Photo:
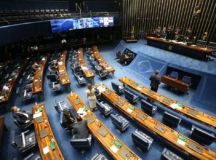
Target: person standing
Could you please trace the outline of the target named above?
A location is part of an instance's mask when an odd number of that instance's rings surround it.
[[[90,84],[88,84],[88,88],[86,92],[87,93],[87,97],[89,102],[90,108],[90,110],[92,110],[96,109],[96,98],[93,86]]]
[[[159,70],[156,70],[155,72],[150,78],[151,83],[150,84],[151,90],[155,91],[156,93],[157,91],[161,81],[161,78],[159,74]]]

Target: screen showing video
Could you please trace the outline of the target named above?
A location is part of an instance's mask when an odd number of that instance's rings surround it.
[[[89,28],[109,27],[113,27],[114,25],[114,17],[87,17],[89,18],[71,19],[60,19],[52,20],[50,21],[52,32],[62,32],[70,30],[84,29]]]

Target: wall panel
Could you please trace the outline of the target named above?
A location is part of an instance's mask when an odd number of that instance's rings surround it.
[[[132,26],[135,26],[135,34],[139,38],[143,38],[143,35],[147,35],[149,33],[158,26],[165,27],[171,26],[183,28],[183,35],[186,29],[191,28],[194,34],[199,39],[205,31],[209,32],[209,41],[216,41],[216,0],[122,0],[123,12],[123,36],[129,36]],[[201,13],[197,16],[193,16],[194,9],[196,5],[200,5]]]

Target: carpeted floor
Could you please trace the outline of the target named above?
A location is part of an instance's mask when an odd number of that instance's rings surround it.
[[[165,73],[167,65],[174,65],[179,68],[183,68],[203,76],[200,84],[196,90],[190,90],[188,95],[182,95],[180,96],[171,92],[161,85],[159,89],[159,93],[181,102],[198,108],[212,115],[216,116],[215,96],[216,94],[216,61],[208,62],[203,62],[166,51],[152,47],[146,45],[146,41],[140,41],[134,44],[127,44],[122,41],[119,43],[110,45],[98,46],[101,53],[110,65],[114,67],[116,70],[114,78],[109,78],[105,80],[101,80],[97,74],[95,78],[95,83],[104,83],[111,88],[111,81],[117,82],[120,77],[125,76],[129,77],[145,86],[149,87],[149,81],[148,79],[155,69],[160,69],[160,73]],[[51,126],[60,148],[66,160],[89,160],[95,153],[104,153],[110,160],[111,158],[107,153],[96,140],[95,140],[91,150],[84,153],[80,153],[71,146],[69,141],[71,136],[59,125],[59,116],[54,107],[55,100],[64,100],[70,106],[67,96],[69,92],[63,91],[59,94],[54,94],[48,86],[48,81],[45,77],[44,84],[44,102]],[[117,131],[112,123],[110,118],[105,118],[97,111],[95,111],[96,116],[118,137],[136,153],[145,160],[160,159],[160,155],[164,147],[167,147],[166,143],[153,136],[155,141],[148,152],[142,152],[135,147],[132,141],[131,134],[137,127],[147,133],[144,129],[139,127],[136,123],[130,121],[130,126],[126,132],[120,133]],[[6,118],[6,124],[7,130],[4,135],[3,146],[0,152],[1,160],[22,159],[20,154],[10,145],[11,131],[16,129],[10,113],[3,114]],[[116,61],[115,57],[115,53],[120,50],[123,51],[126,47],[138,54],[133,62],[128,66],[123,66]],[[67,65],[67,70],[69,74],[71,82],[71,88],[73,92],[77,92],[87,104],[87,98],[85,93],[86,87],[79,87],[76,80],[73,75],[68,62]],[[13,98],[11,103],[21,107],[23,109],[30,110],[34,103],[40,103],[35,101],[29,104],[23,104],[18,96],[17,97],[14,92]],[[190,127],[184,123],[175,129],[188,136],[190,133]],[[162,111],[158,111],[153,117],[161,121],[163,115]],[[208,147],[216,152],[216,143],[214,143]],[[120,113],[119,111],[114,108],[114,112]],[[135,106],[140,107],[140,102]]]

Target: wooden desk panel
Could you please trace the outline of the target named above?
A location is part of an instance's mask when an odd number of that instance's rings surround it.
[[[36,71],[34,73],[34,77],[32,85],[32,93],[35,94],[39,94],[43,92],[43,76],[45,68],[47,63],[48,57],[44,56],[46,57],[44,57],[40,60],[38,64],[40,65],[40,68]]]
[[[65,49],[65,52],[64,50],[58,59],[58,67],[59,77],[61,85],[65,86],[66,85],[70,85],[70,81],[69,76],[66,69],[66,64],[67,52]]]
[[[106,150],[114,159],[119,160],[125,160],[123,159],[132,160],[141,160],[141,158],[139,157],[134,153],[109,130],[101,121],[99,121],[95,115],[89,109],[84,103],[80,97],[75,93],[72,93],[68,95],[68,98],[71,104],[78,113],[81,113],[82,110],[82,118],[86,120],[87,120],[87,124],[90,131],[94,136]],[[127,152],[128,153],[126,157],[122,156],[121,151]],[[115,152],[112,148],[115,148],[116,150]],[[120,147],[118,148],[117,145],[122,147]]]
[[[147,41],[147,44],[153,46],[168,50],[173,51],[177,53],[184,54],[182,55],[188,56],[202,60],[207,60],[209,55],[212,55],[213,51],[212,49],[208,48],[202,48],[196,45],[186,45],[180,44],[176,42],[170,41],[162,40],[159,38],[154,37],[150,36],[148,36],[146,37]]]
[[[32,110],[34,122],[34,128],[36,137],[40,151],[41,156],[43,160],[64,160],[64,158],[62,154],[52,131],[51,127],[49,123],[48,116],[47,116],[44,104],[39,104],[32,107]],[[41,131],[44,131],[48,134],[42,138],[41,137]],[[44,148],[47,148],[47,154],[46,152]],[[43,152],[45,151],[45,153]]]
[[[176,101],[161,95],[141,85],[130,79],[126,77],[123,77],[119,79],[119,81],[131,88],[155,101],[156,101],[173,110],[180,113],[185,115],[195,120],[205,124],[213,127],[216,128],[216,117],[212,116],[209,115],[196,109],[190,107],[182,104]]]
[[[109,72],[113,73],[114,75],[115,69],[108,64],[104,59],[99,52],[98,48],[96,47],[98,46],[93,46],[92,49],[93,49],[93,53],[95,58],[98,62],[101,67]]]
[[[164,43],[170,44],[179,45],[185,48],[189,48],[195,50],[204,54],[211,55],[212,55],[213,50],[210,48],[202,48],[196,45],[192,46],[193,45],[183,45],[176,43],[162,40],[159,38],[148,36],[145,38],[148,40],[152,40]]]
[[[4,130],[5,129],[4,122],[4,117],[2,116],[0,116],[0,148],[1,148],[3,136]]]
[[[99,84],[101,85],[96,85],[96,88],[99,90],[103,97],[111,103],[121,111],[127,116],[137,122],[151,132],[152,132],[162,138],[167,142],[173,146],[176,147],[180,150],[184,151],[189,154],[199,159],[206,160],[215,160],[216,158],[216,153],[208,149],[207,149],[203,146],[192,140],[180,133],[172,129],[155,119],[149,116],[138,108],[134,106],[121,97],[104,85]]]
[[[169,76],[163,75],[161,79],[161,82],[167,85],[168,86],[175,88],[180,91],[184,93],[186,93],[189,89],[190,85],[186,83],[184,83],[184,82],[173,78]]]
[[[85,61],[84,57],[84,53],[83,48],[79,48],[78,51],[78,62],[81,67],[82,70],[86,78],[90,79],[94,78],[94,73],[90,70]]]

